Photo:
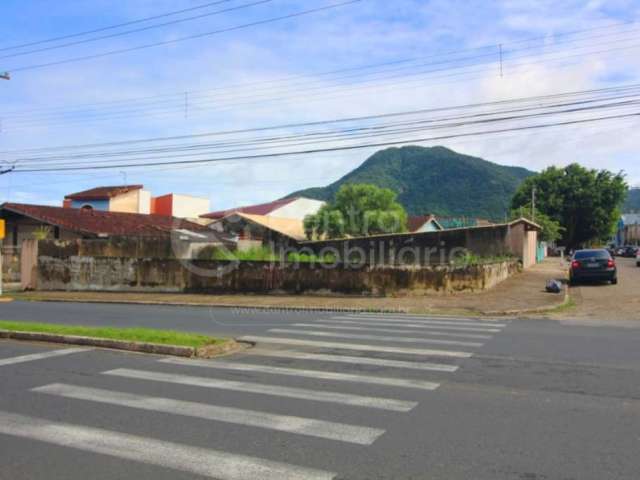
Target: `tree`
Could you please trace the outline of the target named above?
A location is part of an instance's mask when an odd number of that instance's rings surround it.
[[[551,167],[536,175],[525,180],[512,199],[512,209],[517,211],[530,205],[533,187],[536,191],[536,206],[539,211],[561,225],[563,229],[561,239],[562,244],[569,248],[576,248],[589,243],[605,241],[613,234],[621,212],[621,207],[626,197],[628,188],[623,173],[615,174],[609,171],[588,169],[575,163],[563,168]]]
[[[406,231],[407,214],[401,204],[396,201],[396,194],[392,190],[368,184],[348,184],[342,186],[337,193],[334,202],[324,205],[316,214],[306,216],[304,220],[305,233],[309,239],[322,237],[331,238],[338,238],[348,236],[362,236],[385,233],[394,233]]]
[[[542,227],[542,231],[539,240],[546,242],[555,242],[562,238],[563,231],[565,230],[558,221],[553,219],[536,208],[534,213],[532,210],[531,204],[527,204],[519,209],[513,210],[511,214],[511,219],[515,220],[519,218],[525,218],[536,223]]]

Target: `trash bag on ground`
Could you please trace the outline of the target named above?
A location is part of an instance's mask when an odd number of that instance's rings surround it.
[[[562,283],[557,280],[553,279],[546,282],[546,291],[550,293],[561,293],[562,289]]]

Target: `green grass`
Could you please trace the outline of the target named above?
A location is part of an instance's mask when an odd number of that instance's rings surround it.
[[[141,328],[121,328],[99,327],[70,326],[66,325],[22,322],[0,321],[0,330],[43,333],[91,337],[118,340],[193,347],[195,348],[224,342],[223,339],[193,333]]]

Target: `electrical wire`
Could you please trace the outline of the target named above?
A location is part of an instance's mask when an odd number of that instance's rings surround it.
[[[138,28],[126,31],[86,39],[78,40],[61,44],[15,53],[0,56],[0,59],[12,58],[64,48],[72,46],[90,43],[106,39],[114,38],[177,24],[197,20],[208,17],[230,12],[245,9],[274,1],[272,0],[260,0],[255,2],[206,13],[162,23]]]
[[[160,137],[150,137],[138,139],[82,144],[75,144],[59,146],[40,147],[16,150],[6,150],[1,153],[8,155],[20,153],[44,151],[57,151],[98,148],[182,140],[186,140],[270,131],[285,130],[333,125],[346,124],[416,115],[421,115],[441,112],[473,109],[525,103],[538,103],[546,101],[557,101],[561,99],[585,96],[608,98],[608,95],[632,94],[640,88],[640,83],[617,86],[533,96],[454,105],[372,115],[346,117],[306,122],[296,122],[250,128],[212,131],[194,134]]]
[[[0,52],[5,51],[29,47],[42,44],[78,37],[110,30],[154,20],[209,7],[224,3],[227,3],[234,0],[219,0],[217,1],[167,13],[130,21],[118,24],[72,34],[69,34],[37,41],[4,47],[0,48]]]
[[[258,104],[264,102],[281,102],[290,101],[296,98],[305,98],[305,94],[321,89],[320,94],[325,95],[336,91],[340,94],[353,89],[372,88],[378,89],[414,82],[413,78],[426,76],[430,78],[446,77],[485,71],[483,68],[478,69],[473,66],[460,66],[413,73],[405,76],[403,80],[392,84],[380,83],[380,79],[366,80],[357,84],[338,85],[325,87],[320,86],[304,89],[291,90],[295,93],[301,91],[301,95],[295,96],[291,95],[273,98],[257,96],[256,100],[243,103],[222,103],[218,101],[190,101],[188,105],[177,105],[173,107],[166,107],[159,106],[153,109],[133,109],[111,112],[96,112],[84,114],[80,119],[63,117],[65,123],[73,123],[73,121],[82,121],[103,119],[124,118],[138,114],[148,116],[158,114],[183,113],[187,106],[191,115],[196,115],[206,113],[203,107],[213,102],[215,107],[214,111],[221,111],[225,108]],[[508,64],[510,73],[519,68],[542,63],[563,61],[588,55],[621,51],[640,48],[640,44],[636,44],[608,49],[591,51],[560,57],[545,58],[534,61],[523,62],[514,64]],[[26,126],[36,126],[45,121],[37,119],[30,121],[21,119],[11,124],[15,127],[5,128],[5,131],[14,131]],[[450,75],[433,76],[432,73],[462,68],[462,72]],[[558,52],[545,52],[542,56],[547,56]],[[391,75],[390,80],[404,75]],[[528,56],[514,57],[514,59],[527,58]],[[52,126],[51,120],[46,125]],[[252,99],[252,95],[246,98]]]
[[[428,142],[468,137],[474,137],[506,132],[532,130],[561,126],[582,124],[610,120],[640,117],[640,111],[631,113],[559,122],[506,128],[428,137],[407,139],[385,142],[380,142],[343,146],[261,154],[191,160],[179,160],[168,162],[155,162],[142,164],[130,163],[124,163],[109,165],[65,167],[52,169],[47,168],[33,169],[16,169],[11,173],[23,173],[57,171],[72,171],[93,170],[147,166],[183,165],[192,164],[205,164],[240,160],[245,161],[292,156],[299,156],[330,152],[360,150],[366,148],[378,148],[406,144],[419,144]]]
[[[155,42],[119,49],[112,50],[94,54],[76,57],[55,61],[12,68],[3,69],[12,73],[78,62],[142,50],[155,47],[168,45],[215,35],[244,29],[285,20],[313,14],[361,2],[362,0],[349,0],[338,3],[335,3],[312,9],[305,10],[252,22],[246,23],[202,33],[185,36],[163,41]]]

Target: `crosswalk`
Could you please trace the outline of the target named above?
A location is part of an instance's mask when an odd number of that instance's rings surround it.
[[[101,428],[9,412],[0,410],[0,435],[8,435],[155,466],[207,478],[242,480],[247,479],[332,479],[345,474],[335,471],[335,465],[299,465],[290,461],[286,451],[228,451],[224,448],[207,448],[120,431],[117,426],[128,412],[144,412],[177,422],[180,418],[200,420],[198,428],[213,435],[225,428],[241,428],[305,439],[309,442],[333,442],[361,449],[372,448],[394,425],[396,416],[408,415],[464,367],[464,363],[510,323],[502,320],[391,314],[342,314],[318,315],[274,327],[258,335],[244,335],[239,340],[256,344],[242,353],[213,360],[199,360],[169,357],[143,361],[125,355],[119,367],[100,370],[88,385],[78,376],[30,388],[30,394],[63,402],[80,402],[89,410],[108,407],[115,417],[113,428]],[[184,388],[198,396],[198,402],[183,396]],[[379,418],[374,412],[386,412]]]

